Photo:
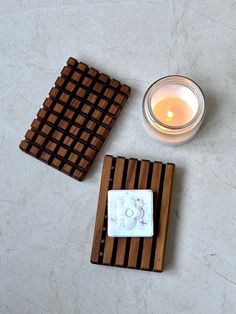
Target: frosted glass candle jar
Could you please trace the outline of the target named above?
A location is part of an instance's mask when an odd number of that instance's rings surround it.
[[[189,78],[182,76],[175,75],[162,78],[151,85],[146,92],[143,99],[143,116],[144,126],[149,135],[150,135],[161,142],[170,145],[179,145],[190,141],[198,131],[204,119],[206,109],[204,96],[199,86]]]

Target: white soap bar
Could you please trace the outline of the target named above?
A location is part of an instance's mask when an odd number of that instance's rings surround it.
[[[108,190],[108,236],[113,237],[149,237],[153,236],[153,194],[152,190],[137,190]]]

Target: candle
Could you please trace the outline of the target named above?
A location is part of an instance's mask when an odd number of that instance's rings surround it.
[[[151,85],[145,94],[143,101],[143,111],[144,125],[147,132],[158,140],[169,145],[176,145],[184,143],[192,139],[199,129],[205,114],[205,103],[203,93],[196,83],[186,77],[180,76],[168,76],[157,81]]]

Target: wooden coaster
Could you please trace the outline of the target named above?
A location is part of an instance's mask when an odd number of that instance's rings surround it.
[[[123,157],[115,157],[107,155],[104,159],[103,170],[101,180],[100,193],[98,203],[91,258],[92,263],[151,271],[163,272],[166,241],[173,179],[175,165],[171,163],[164,164],[160,162],[151,162],[147,160],[127,159]],[[154,236],[145,238],[115,238],[107,236],[107,191],[113,189],[152,189],[154,196]]]
[[[110,79],[106,74],[100,73],[93,68],[89,68],[86,64],[79,62],[73,58],[68,58],[67,65],[63,69],[60,77],[56,80],[55,85],[51,90],[48,98],[44,101],[43,106],[39,111],[35,120],[31,123],[31,129],[27,131],[25,138],[20,145],[21,150],[80,181],[83,180],[91,165],[102,146],[112,127],[120,113],[130,94],[130,87],[123,85],[118,81],[114,79]]]

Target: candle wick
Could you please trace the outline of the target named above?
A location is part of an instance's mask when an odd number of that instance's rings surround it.
[[[172,111],[168,111],[167,114],[166,122],[167,120],[168,122],[171,121],[174,116],[174,113]]]

